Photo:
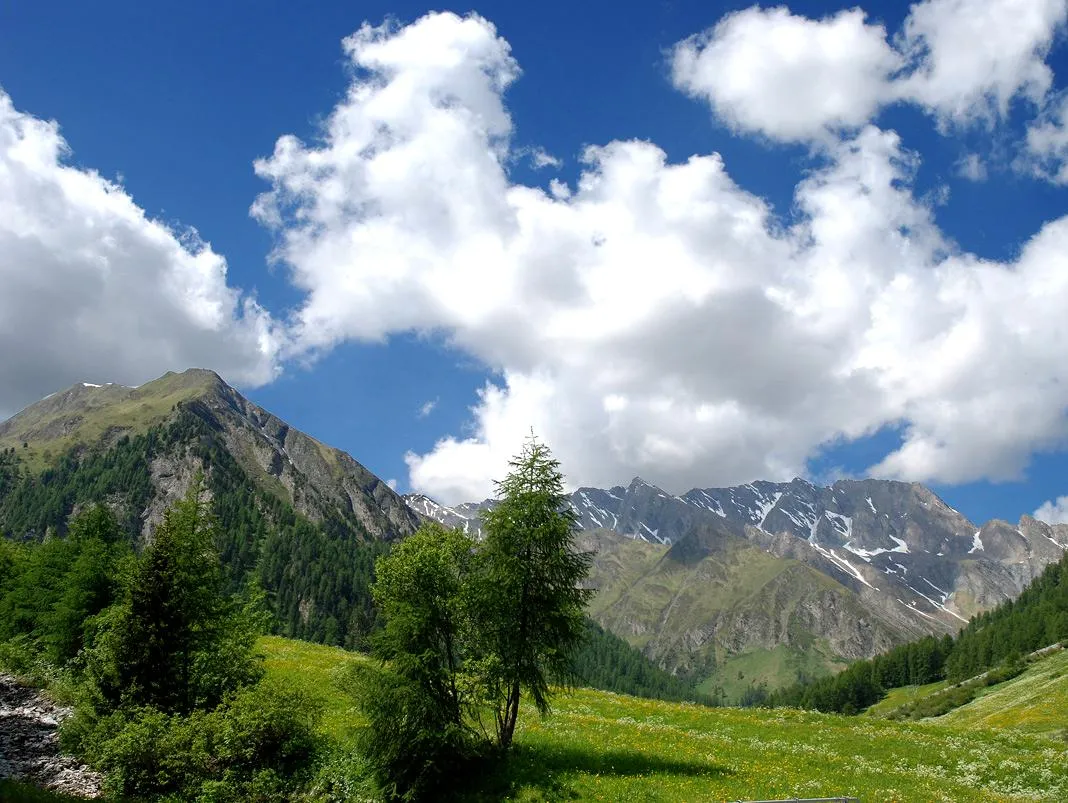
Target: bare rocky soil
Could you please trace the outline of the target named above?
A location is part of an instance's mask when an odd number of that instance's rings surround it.
[[[97,798],[101,796],[102,777],[72,757],[61,755],[57,732],[59,723],[70,714],[70,710],[56,705],[44,697],[37,691],[21,685],[11,676],[0,673],[0,777],[22,780],[56,791],[88,798]]]

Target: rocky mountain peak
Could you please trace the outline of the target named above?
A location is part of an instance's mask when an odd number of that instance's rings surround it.
[[[416,515],[393,490],[349,455],[317,441],[245,398],[212,370],[195,368],[177,373],[173,371],[135,388],[111,384],[80,383],[33,404],[0,425],[0,449],[13,446],[27,465],[36,470],[68,450],[105,449],[123,437],[141,434],[155,427],[168,425],[184,414],[198,418],[222,439],[228,451],[258,484],[292,504],[296,510],[315,520],[334,516],[364,530],[371,538],[389,538],[407,535],[419,524]],[[156,458],[150,468],[156,492],[153,508],[145,513],[146,533],[172,499],[184,493],[199,464],[192,452]]]
[[[978,527],[922,484],[876,479],[843,479],[823,488],[799,477],[787,483],[760,481],[724,488],[695,488],[677,497],[636,477],[627,485],[605,489],[582,487],[573,493],[570,500],[584,531],[609,530],[625,537],[668,547],[688,539],[678,553],[698,557],[716,549],[725,536],[738,534],[775,556],[797,559],[886,608],[900,608],[900,616],[919,632],[952,632],[976,612],[1016,595],[1048,563],[1059,558],[1068,547],[1068,524],[1056,529],[1027,517],[1017,526],[997,520]],[[467,506],[462,517],[453,508],[446,512],[417,511],[443,522],[477,532],[477,504]]]

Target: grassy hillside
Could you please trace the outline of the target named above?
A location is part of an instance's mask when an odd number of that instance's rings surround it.
[[[893,643],[892,635],[863,606],[853,592],[827,576],[795,560],[772,556],[741,538],[719,537],[710,547],[692,554],[676,554],[677,549],[630,539],[603,531],[588,531],[581,536],[579,545],[596,553],[589,583],[598,590],[590,605],[590,616],[665,667],[694,679],[705,694],[721,688],[727,701],[737,702],[750,686],[764,684],[771,690],[797,681],[800,672],[805,677],[824,676],[843,667],[842,650],[865,650],[864,638],[883,645]],[[867,625],[847,634],[848,624],[862,621]]]
[[[914,703],[918,700],[940,692],[950,685],[949,681],[943,680],[924,685],[900,687],[889,690],[884,699],[867,709],[864,713],[869,716],[882,717],[890,714],[904,706]]]
[[[350,697],[344,693],[346,670],[352,663],[369,660],[366,656],[335,647],[271,636],[261,638],[258,646],[266,657],[266,669],[269,674],[281,677],[320,698],[324,706],[321,726],[323,733],[341,744],[349,745],[353,742],[357,729],[363,725],[363,720]]]
[[[553,717],[541,721],[532,709],[524,710],[514,758],[503,772],[484,779],[473,800],[509,800],[698,801],[853,795],[865,800],[996,801],[1068,798],[1068,745],[1035,736],[945,725],[915,724],[782,710],[711,709],[689,704],[666,703],[579,689],[556,698]],[[343,751],[350,748],[363,722],[344,689],[347,664],[363,659],[341,650],[277,638],[262,640],[269,672],[299,682],[322,698],[328,712],[323,727]]]
[[[1023,731],[1061,736],[1068,732],[1068,650],[1062,650],[1037,662],[1019,676],[1007,682],[982,690],[975,700],[935,720],[941,724],[982,728],[1008,728]]]
[[[844,668],[847,662],[835,658],[831,649],[825,642],[815,642],[805,650],[780,644],[771,649],[761,649],[730,656],[718,663],[710,675],[699,684],[698,690],[711,695],[719,688],[724,699],[735,702],[741,700],[748,690],[755,688],[776,689],[796,681],[799,674],[809,677],[815,677],[831,674]]]
[[[176,404],[200,396],[219,381],[216,375],[208,371],[191,370],[180,374],[169,373],[138,388],[128,388],[116,385],[93,386],[77,386],[40,402],[6,422],[0,428],[0,448],[14,447],[22,460],[31,471],[39,471],[73,446],[94,444],[109,433],[141,434],[166,420]],[[65,398],[77,394],[78,400],[75,405]]]
[[[890,690],[883,700],[867,709],[866,716],[880,718],[897,718],[910,713],[913,708],[924,710],[937,709],[939,701],[955,695],[962,687],[973,689],[971,702],[954,701],[950,704],[958,706],[940,716],[930,716],[922,722],[958,728],[1019,731],[1063,740],[1068,733],[1068,650],[1062,649],[1033,659],[1027,669],[1015,677],[987,686],[982,685],[996,679],[996,675],[985,673],[961,684],[945,680],[921,686],[909,686]]]

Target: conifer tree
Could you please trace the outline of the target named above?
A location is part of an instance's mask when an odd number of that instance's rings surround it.
[[[497,485],[498,504],[483,515],[484,542],[478,554],[475,613],[483,645],[485,680],[494,709],[498,745],[506,751],[511,745],[518,717],[521,694],[525,690],[543,715],[549,711],[550,683],[569,679],[572,653],[583,637],[585,628],[585,606],[592,592],[579,586],[589,572],[590,556],[576,551],[573,539],[578,524],[564,487],[564,478],[549,449],[532,435],[510,464],[510,472]]]
[[[139,559],[129,585],[128,596],[113,629],[113,701],[150,705],[169,712],[188,713],[196,707],[215,705],[225,693],[255,678],[259,668],[252,655],[255,630],[246,626],[234,601],[224,594],[225,583],[215,546],[218,526],[205,498],[202,478],[198,477],[185,497],[167,511],[152,540]]]

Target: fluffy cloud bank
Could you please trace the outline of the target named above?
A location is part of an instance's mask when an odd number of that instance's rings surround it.
[[[1062,496],[1053,501],[1046,501],[1032,514],[1034,518],[1052,525],[1068,523],[1068,496]]]
[[[268,313],[226,284],[226,262],[192,232],[179,232],[147,217],[123,188],[93,172],[68,165],[69,148],[55,124],[16,110],[10,96],[0,91],[0,294],[0,419],[43,396],[82,379],[137,384],[170,370],[208,364],[234,380],[251,384],[266,382],[274,375],[277,338]]]
[[[756,132],[779,141],[802,141],[826,136],[830,130],[858,127],[868,121],[882,106],[897,102],[917,103],[938,118],[943,127],[1004,118],[1013,99],[1020,97],[1040,106],[1044,101],[1054,78],[1045,60],[1055,35],[1068,17],[1066,0],[925,0],[912,6],[901,32],[890,42],[884,26],[868,23],[861,9],[852,9],[817,21],[792,14],[784,7],[765,9],[754,7],[728,15],[714,27],[676,45],[672,59],[674,83],[693,96],[707,100],[718,115],[738,131]]]
[[[1002,37],[974,54],[938,26],[949,10],[978,10],[975,2],[931,0],[916,7],[896,49],[856,11],[812,23],[781,10],[740,12],[676,52],[676,76],[690,92],[707,92],[713,107],[736,126],[787,139],[845,127],[817,138],[815,167],[795,189],[796,223],[780,221],[763,201],[735,184],[718,153],[673,164],[650,142],[617,141],[585,151],[583,172],[572,187],[553,180],[550,193],[509,179],[512,123],[502,95],[520,72],[507,43],[483,17],[433,13],[408,26],[365,26],[344,42],[356,76],[312,146],[287,135],[255,169],[270,185],[252,212],[279,235],[278,257],[308,296],[294,323],[296,348],[315,351],[348,339],[379,339],[410,330],[438,334],[499,372],[474,402],[470,435],[443,438],[430,453],[407,455],[412,486],[450,502],[484,496],[531,426],[545,437],[577,483],[612,485],[636,473],[674,489],[798,475],[822,446],[896,427],[904,442],[871,470],[885,476],[952,482],[1018,476],[1033,451],[1065,444],[1065,310],[1068,306],[1068,218],[1047,223],[1010,263],[986,262],[947,243],[910,185],[917,158],[898,137],[864,122],[890,96],[907,94],[947,121],[983,120],[1019,92],[1034,99],[1049,87],[1042,58],[1064,4],[1030,3],[1009,37],[1002,5],[986,4],[972,27]],[[780,45],[762,71],[743,74],[749,58],[765,35]],[[785,90],[777,81],[796,69],[812,83]],[[733,73],[721,79],[706,59]],[[784,90],[798,107],[780,108]]]

